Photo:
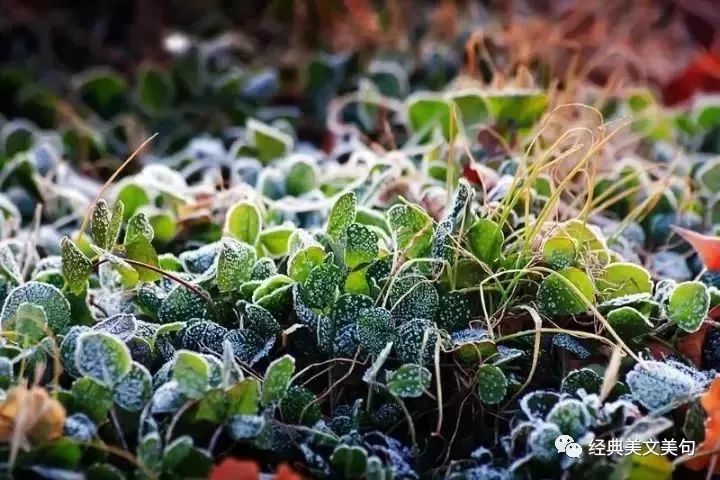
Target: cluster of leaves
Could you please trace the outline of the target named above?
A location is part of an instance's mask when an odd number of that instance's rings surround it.
[[[230,60],[232,44],[189,44],[163,68],[144,64],[133,83],[109,71],[84,73],[73,83],[67,101],[15,68],[0,68],[0,90],[15,101],[12,119],[0,119],[0,393],[0,466],[8,475],[58,478],[170,478],[206,478],[219,461],[239,462],[256,474],[288,461],[302,476],[324,478],[665,478],[686,475],[685,461],[651,452],[622,456],[570,458],[556,451],[555,438],[568,434],[585,449],[596,439],[693,439],[710,451],[715,439],[715,386],[699,400],[720,367],[720,332],[715,323],[720,306],[720,274],[706,256],[695,256],[673,226],[717,236],[720,223],[720,160],[697,152],[717,145],[718,106],[702,105],[679,112],[665,110],[645,91],[612,98],[602,107],[609,123],[583,123],[588,110],[576,105],[557,108],[551,92],[533,88],[486,88],[480,81],[443,87],[452,75],[428,59],[420,79],[399,63],[376,58],[365,71],[356,67],[354,57],[321,55],[309,63],[303,97],[288,110],[274,104],[281,78],[275,70],[246,71]],[[128,155],[133,122],[159,134],[154,151],[135,172],[104,188],[79,170],[90,160]],[[611,143],[625,132],[643,139],[634,156],[603,164],[595,158],[617,154]],[[577,117],[556,133],[553,124],[570,107]],[[331,146],[307,133],[307,119]],[[630,112],[635,118],[631,125],[613,130]],[[327,103],[350,86],[355,90]]]

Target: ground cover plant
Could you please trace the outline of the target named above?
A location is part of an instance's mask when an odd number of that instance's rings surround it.
[[[624,479],[711,477],[717,466],[720,347],[720,107],[712,97],[697,95],[679,107],[667,108],[661,89],[626,72],[627,64],[598,61],[599,70],[574,70],[538,46],[529,57],[518,54],[528,40],[513,24],[498,34],[496,46],[463,23],[464,2],[443,2],[423,23],[425,30],[402,33],[428,47],[420,52],[375,47],[386,11],[364,2],[346,2],[357,29],[351,54],[318,53],[313,45],[290,69],[285,61],[245,62],[243,44],[234,35],[168,35],[166,58],[110,68],[94,64],[52,69],[51,79],[34,76],[49,61],[42,47],[26,66],[13,61],[35,45],[21,21],[2,33],[7,50],[0,72],[0,470],[5,477],[62,479],[271,478]],[[583,63],[598,59],[592,40],[572,32],[573,15],[532,27],[549,35],[553,49],[577,40]],[[648,31],[665,26],[678,12],[660,10]],[[594,12],[584,19],[601,26],[613,14]],[[562,453],[555,439],[569,435],[574,446]],[[633,448],[597,452],[612,440]],[[50,22],[47,31],[62,36],[68,32]],[[400,27],[387,18],[390,41]],[[688,76],[676,65],[674,85]],[[54,67],[73,56],[61,51]]]

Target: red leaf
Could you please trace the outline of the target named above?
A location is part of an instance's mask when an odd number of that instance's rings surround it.
[[[720,271],[720,237],[713,237],[675,226],[672,226],[673,230],[686,241],[691,244],[694,250],[698,253],[706,268],[711,271]]]
[[[697,368],[702,368],[702,349],[709,326],[705,323],[699,330],[683,337],[679,338],[676,343],[676,348],[686,357],[694,363]]]
[[[259,466],[256,462],[245,460],[239,460],[232,458],[226,458],[218,465],[214,467],[211,473],[210,480],[258,480],[260,476],[260,470]]]

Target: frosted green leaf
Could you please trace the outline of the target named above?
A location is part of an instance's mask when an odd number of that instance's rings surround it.
[[[358,294],[344,294],[339,297],[334,304],[331,313],[331,318],[336,328],[339,329],[345,326],[356,322],[362,311],[373,306],[373,299],[367,296]]]
[[[289,355],[285,355],[270,363],[267,368],[264,380],[262,386],[262,400],[264,405],[268,405],[272,403],[279,402],[284,398],[290,385],[291,378],[295,370],[295,359]]]
[[[611,311],[606,315],[607,321],[619,336],[624,339],[631,339],[648,333],[653,329],[653,324],[643,315],[633,307],[625,306]]]
[[[179,255],[179,258],[186,270],[191,273],[201,274],[206,272],[216,264],[216,260],[220,247],[220,242],[214,242],[209,244],[204,245],[199,248],[192,250],[186,250]]]
[[[532,432],[529,437],[528,441],[533,457],[543,462],[554,462],[558,457],[559,453],[555,445],[555,440],[563,434],[555,423],[541,422]]]
[[[128,347],[119,339],[110,334],[103,332],[89,331],[79,335],[75,356],[75,364],[81,374],[91,377],[107,385],[112,386],[124,375],[130,370],[132,361]]]
[[[376,259],[379,253],[378,244],[378,237],[371,229],[364,225],[356,223],[352,223],[348,227],[346,231],[345,263],[349,269],[354,269],[358,266]]]
[[[277,268],[275,264],[272,259],[268,258],[260,258],[256,263],[252,270],[251,279],[253,281],[262,281],[267,279],[277,274]]]
[[[312,269],[307,279],[303,292],[307,303],[310,307],[317,308],[324,308],[330,305],[335,301],[335,297],[342,280],[342,272],[339,267],[331,263],[325,263]]]
[[[580,368],[569,372],[562,380],[560,391],[564,393],[575,394],[581,389],[584,389],[586,394],[599,393],[602,383],[602,378],[593,370],[589,368]]]
[[[71,393],[75,401],[75,404],[94,421],[98,423],[105,421],[109,411],[113,404],[113,394],[111,388],[92,378],[88,377],[83,377],[74,381],[71,387]]]
[[[436,322],[439,327],[451,332],[457,329],[466,328],[470,319],[471,313],[471,307],[466,295],[462,292],[458,291],[450,291],[440,297]]]
[[[22,284],[22,276],[18,262],[13,251],[8,244],[0,244],[0,274],[6,277],[12,284],[17,285]],[[37,266],[31,278],[35,278],[38,272],[37,273]],[[2,224],[2,218],[0,215],[0,227]]]
[[[357,320],[358,337],[361,345],[370,355],[378,355],[388,343],[394,341],[394,324],[390,312],[382,308],[370,308],[361,312]]]
[[[613,263],[605,267],[596,280],[596,284],[601,297],[606,300],[633,294],[648,293],[652,293],[652,289],[653,285],[648,271],[642,267],[631,263]]]
[[[280,404],[283,420],[288,423],[312,426],[321,418],[322,414],[315,394],[307,388],[300,386],[291,386]]]
[[[547,239],[543,245],[543,262],[547,263],[552,268],[556,270],[561,270],[572,265],[576,260],[578,255],[577,251],[576,244],[571,238],[563,236],[556,236]]]
[[[257,305],[239,300],[237,307],[238,312],[242,317],[243,323],[243,327],[251,330],[264,340],[266,340],[281,333],[282,328],[278,322],[269,311]]]
[[[353,446],[342,444],[335,448],[330,459],[333,467],[341,474],[342,478],[350,479],[353,478],[363,478],[367,469],[368,454],[365,449],[359,446]]]
[[[395,335],[395,348],[398,356],[404,363],[417,363],[424,364],[429,362],[433,356],[436,342],[438,341],[438,337],[434,327],[430,321],[422,319],[414,319],[403,322],[396,330]]]
[[[92,327],[92,331],[101,331],[112,335],[125,342],[131,339],[135,335],[137,328],[135,316],[131,314],[117,314],[97,323]]]
[[[200,399],[208,388],[210,373],[210,367],[207,361],[202,355],[186,350],[181,350],[177,352],[173,368],[173,378],[177,383],[179,389],[186,397],[194,399]]]
[[[323,263],[326,254],[322,247],[315,245],[310,245],[297,251],[291,255],[289,262],[288,275],[294,280],[303,284],[307,279],[311,270],[315,267]]]
[[[547,415],[554,405],[559,401],[560,397],[558,393],[551,391],[536,390],[525,395],[520,399],[520,408],[530,421],[540,420],[544,420]]]
[[[151,472],[159,472],[161,468],[162,458],[162,441],[158,432],[152,430],[152,432],[145,434],[140,441],[137,448],[137,458],[141,465],[145,466],[145,469]]]
[[[99,199],[95,205],[92,213],[91,230],[92,239],[97,246],[103,249],[109,250],[112,246],[110,243],[110,224],[111,214],[108,205],[104,199]]]
[[[106,240],[107,242],[107,251],[113,248],[117,242],[124,217],[124,204],[121,200],[117,200],[114,207],[109,223]]]
[[[77,346],[77,340],[82,333],[88,330],[88,328],[84,326],[74,326],[64,335],[60,348],[60,356],[63,368],[70,376],[75,377],[82,376],[75,364],[75,354]]]
[[[153,391],[152,386],[152,378],[148,370],[142,365],[136,362],[133,362],[130,369],[118,382],[114,387],[114,400],[117,405],[126,410],[133,412],[141,410],[150,399]]]
[[[65,332],[72,322],[70,304],[59,289],[51,284],[31,281],[12,290],[5,300],[0,317],[0,321],[4,330],[11,330],[15,327],[11,324],[16,315],[18,307],[23,303],[29,303],[37,305],[43,308],[47,317],[48,325],[54,333],[61,334]]]
[[[555,424],[563,434],[572,436],[574,438],[579,438],[583,436],[591,424],[591,416],[586,406],[581,401],[571,398],[561,400],[555,404],[548,414],[546,420],[551,423]]]
[[[252,301],[276,315],[283,315],[289,309],[292,302],[292,296],[293,280],[284,275],[277,274],[263,281],[254,291],[252,295]]]
[[[256,260],[256,253],[253,247],[229,237],[226,237],[221,240],[220,252],[218,256],[217,279],[218,288],[222,292],[231,292],[239,289],[242,284],[250,279]]]
[[[503,371],[498,366],[487,364],[479,366],[477,373],[477,392],[479,397],[482,402],[488,405],[493,405],[499,403],[505,398],[507,391],[508,381]]]
[[[439,296],[432,282],[422,276],[414,275],[410,275],[402,277],[396,278],[392,284],[386,304],[394,317],[401,320],[416,318],[429,319],[434,319],[439,303]]]
[[[89,276],[92,271],[92,263],[73,242],[67,237],[63,237],[61,240],[62,274],[68,286],[73,293],[80,294],[86,287]]]
[[[693,332],[698,330],[708,314],[710,303],[710,296],[706,287],[703,283],[697,282],[684,282],[677,285],[672,292],[668,301],[667,313],[670,320],[674,322],[683,330],[689,332]]]
[[[40,306],[28,303],[22,303],[17,310],[15,321],[15,331],[20,336],[22,345],[29,346],[33,345],[46,336],[45,330],[47,322],[47,318],[44,309]]]
[[[260,394],[260,385],[258,380],[254,378],[248,378],[238,383],[227,391],[228,397],[228,407],[227,414],[230,416],[234,415],[251,414],[257,413]]]
[[[144,212],[138,212],[131,217],[128,222],[125,233],[124,242],[126,244],[132,242],[137,236],[144,237],[148,242],[152,242],[154,235],[154,231],[150,222],[147,216]]]
[[[255,148],[257,152],[259,161],[265,165],[274,160],[286,155],[292,150],[294,142],[292,137],[286,133],[274,127],[258,121],[250,117],[246,123],[246,139],[249,145]]]
[[[194,292],[181,285],[176,285],[163,300],[158,313],[158,317],[161,323],[172,323],[178,321],[184,321],[194,318],[203,318],[207,316],[209,306],[207,301]]]
[[[251,245],[255,244],[257,240],[262,226],[260,213],[257,207],[253,203],[247,202],[239,202],[232,206],[228,211],[225,222],[225,230],[236,239]]]
[[[487,264],[492,265],[500,258],[502,251],[502,247],[504,240],[504,235],[499,225],[495,222],[487,218],[477,219],[467,233],[467,237],[469,249],[478,259]]]
[[[335,202],[330,212],[326,229],[327,234],[330,236],[337,241],[340,237],[355,220],[357,209],[357,198],[354,192],[350,191],[340,196]]]
[[[391,374],[386,385],[390,391],[399,397],[412,398],[420,397],[425,390],[429,387],[432,376],[430,371],[426,368],[420,365],[414,364],[405,364]]]
[[[542,281],[537,293],[538,302],[543,312],[549,315],[558,316],[565,316],[583,313],[587,310],[586,302],[594,300],[594,288],[591,278],[583,271],[574,267],[568,267],[558,272],[553,272]],[[579,290],[580,296],[572,286]]]
[[[228,422],[230,436],[235,440],[250,439],[258,436],[263,430],[266,424],[265,417],[260,415],[235,415]]]
[[[485,101],[492,118],[500,124],[505,124],[511,122],[521,128],[528,128],[532,126],[534,122],[538,121],[548,106],[548,96],[546,92],[540,90],[524,89],[517,89],[492,92],[485,96]]]
[[[387,213],[388,221],[397,248],[406,252],[407,258],[415,258],[427,256],[429,254],[433,238],[433,226],[432,219],[421,208],[416,205],[397,204],[390,208]]]
[[[281,257],[287,255],[289,250],[289,241],[290,237],[295,230],[295,226],[277,226],[275,227],[267,228],[260,233],[260,242],[266,249],[270,256],[275,257]]]
[[[285,190],[288,195],[295,196],[299,196],[308,192],[316,188],[318,180],[318,173],[314,164],[304,160],[297,160],[292,163],[288,170],[286,181]]]
[[[102,250],[96,247],[92,249],[107,261],[120,276],[124,284],[128,286],[133,286],[139,281],[139,273],[128,263],[123,259],[118,256]]]

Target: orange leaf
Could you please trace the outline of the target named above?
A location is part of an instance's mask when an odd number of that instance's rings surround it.
[[[275,480],[302,480],[302,477],[290,467],[286,464],[282,463],[284,464],[279,465],[276,471],[276,476]]]
[[[713,237],[675,226],[672,226],[673,230],[680,236],[689,243],[698,254],[708,270],[713,271],[720,271],[720,237]]]
[[[254,461],[240,460],[233,458],[226,458],[218,465],[214,467],[211,473],[210,480],[258,480],[260,477],[260,469],[258,464]]]

